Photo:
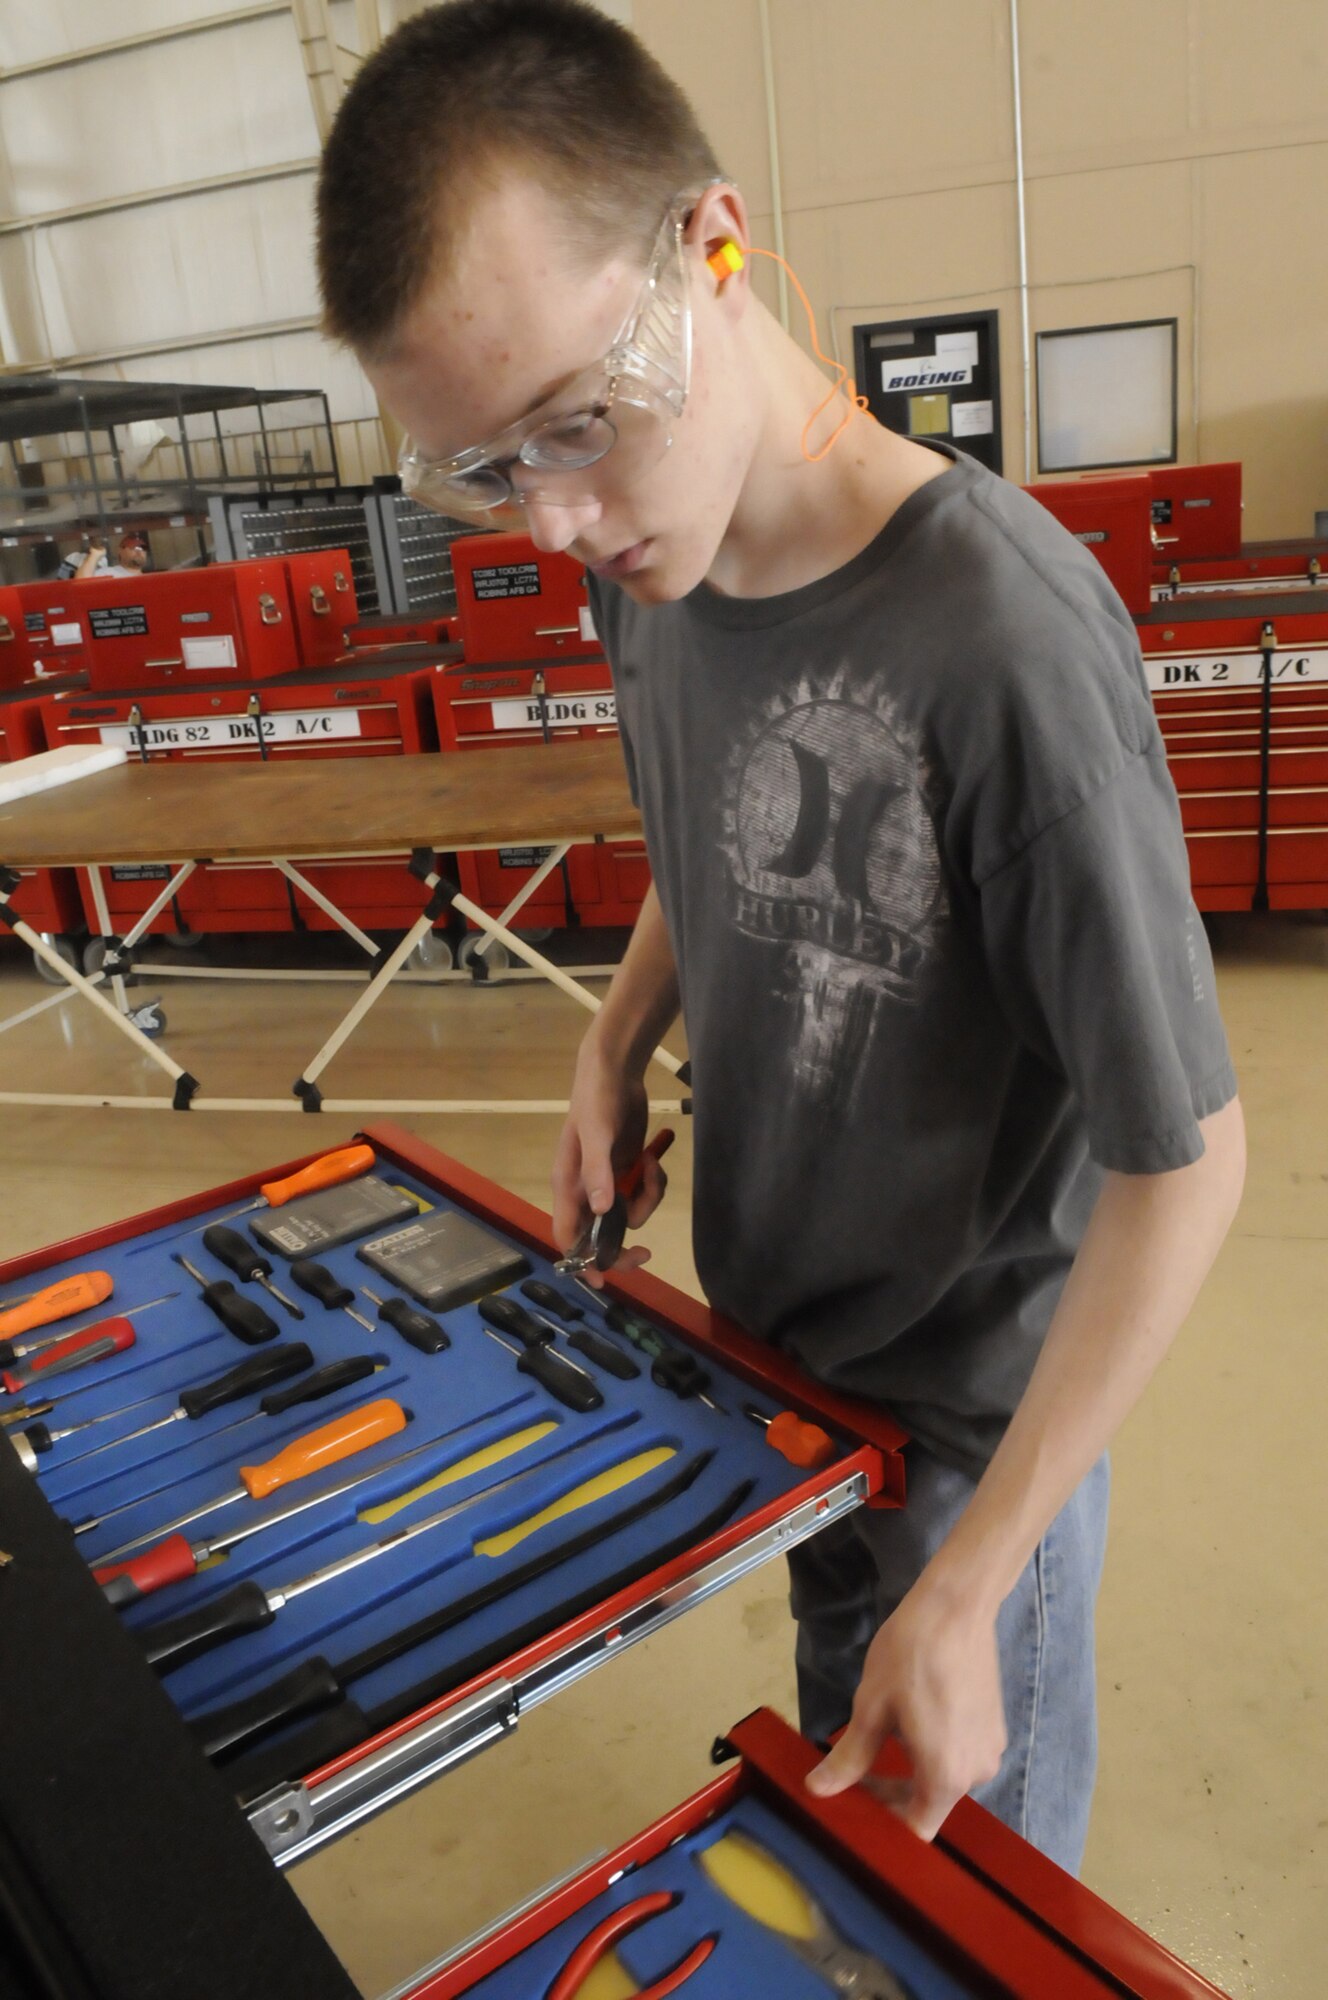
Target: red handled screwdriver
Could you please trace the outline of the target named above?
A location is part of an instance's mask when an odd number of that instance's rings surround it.
[[[35,1340],[18,1343],[8,1340],[0,1342],[0,1367],[12,1367],[16,1361],[67,1339],[69,1335],[67,1331],[47,1335]],[[179,1292],[172,1292],[139,1306],[128,1309],[117,1317],[131,1318],[178,1297]]]
[[[0,1371],[0,1383],[8,1394],[15,1394],[37,1380],[41,1382],[125,1350],[135,1344],[135,1331],[127,1317],[120,1316],[104,1320],[66,1337],[36,1357],[14,1368]]]

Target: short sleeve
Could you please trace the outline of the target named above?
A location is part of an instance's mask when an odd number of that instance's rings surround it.
[[[588,600],[595,631],[605,652],[614,679],[617,725],[630,794],[634,805],[640,810],[640,797],[636,754],[629,721],[625,715],[623,690],[614,660],[610,610],[610,600],[594,575],[588,572],[586,579]]]
[[[1092,1156],[1104,1168],[1129,1173],[1156,1173],[1189,1165],[1204,1153],[1198,1123],[1235,1097],[1236,1081],[1218,1008],[1211,952],[1190,891],[1188,865],[1174,789],[1161,752],[1138,754],[1112,779],[1046,829],[978,888],[987,964],[999,1000],[1019,1040],[1065,1077],[1085,1117]]]

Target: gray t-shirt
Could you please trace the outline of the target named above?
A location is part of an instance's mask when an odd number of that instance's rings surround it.
[[[1035,500],[956,453],[952,466],[909,498],[865,551],[828,577],[774,598],[727,599],[703,585],[679,603],[647,608],[591,578],[592,607],[614,672],[625,755],[678,968],[693,1071],[696,1265],[710,1302],[838,1387],[885,1401],[938,1456],[979,1473],[1024,1390],[1106,1169],[1148,1174],[1188,1165],[1204,1150],[1197,1124],[1236,1092],[1204,930],[1191,896],[1179,815],[1131,621],[1098,564]]]

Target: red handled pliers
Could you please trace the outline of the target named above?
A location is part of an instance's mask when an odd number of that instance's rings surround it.
[[[592,1265],[602,1271],[611,1269],[621,1252],[627,1227],[627,1203],[638,1193],[643,1181],[647,1154],[659,1161],[674,1141],[675,1133],[671,1128],[663,1128],[632,1165],[616,1178],[614,1199],[608,1211],[596,1216],[569,1253],[555,1264],[555,1272],[565,1276],[574,1276]]]
[[[545,2000],[574,2000],[592,1970],[621,1937],[680,1902],[679,1893],[659,1891],[644,1895],[609,1915],[578,1944],[547,1994]],[[717,1936],[712,1934],[702,1938],[670,1971],[638,1993],[637,2000],[665,2000],[705,1963],[715,1948]]]

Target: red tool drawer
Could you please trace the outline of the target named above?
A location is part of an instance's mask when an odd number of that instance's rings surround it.
[[[130,755],[172,761],[336,758],[411,754],[434,749],[437,739],[428,668],[403,672],[368,661],[329,672],[304,672],[254,686],[217,687],[203,695],[177,690],[99,695],[79,693],[47,697],[41,707],[48,746],[70,743],[111,743],[125,748]],[[274,869],[217,861],[197,868],[176,897],[179,922],[202,933],[336,928],[334,919]],[[407,929],[419,915],[420,891],[402,857],[302,863],[301,872],[353,922],[366,929]],[[144,912],[173,871],[168,865],[135,865],[101,871],[113,929],[120,935]],[[86,870],[78,875],[91,929],[101,931]],[[154,930],[170,931],[177,921],[168,909],[155,920]]]
[[[590,617],[583,566],[568,556],[538,550],[530,538],[520,533],[458,537],[451,550],[461,642],[469,664],[598,656],[602,653]]]
[[[601,654],[579,662],[511,660],[476,668],[470,660],[436,669],[432,689],[443,751],[507,745],[556,744],[616,732],[616,703],[609,666]],[[521,908],[518,924],[559,927],[576,922],[607,927],[634,924],[650,881],[643,843],[586,843],[569,850],[564,871],[554,871]],[[549,851],[514,847],[456,857],[461,886],[471,900],[498,916]],[[470,549],[488,538],[473,537],[455,546]]]
[[[1147,613],[1151,600],[1151,561],[1152,486],[1147,474],[1117,477],[1037,482],[1024,489],[1058,518],[1064,527],[1098,559],[1127,608],[1135,614]]]
[[[1211,464],[1157,468],[1148,474],[1152,497],[1151,513],[1154,559],[1183,564],[1192,560],[1236,557],[1240,554],[1242,522],[1242,469],[1239,462],[1217,462]]]
[[[27,869],[18,871],[22,879],[13,899],[15,912],[35,930],[54,936],[76,932],[82,925],[82,907],[75,870]],[[47,749],[42,720],[42,702],[49,691],[38,692],[32,685],[0,693],[0,767]],[[79,682],[72,678],[56,684],[76,688]]]
[[[171,685],[196,686],[275,677],[306,667],[333,663],[345,649],[345,631],[357,618],[348,556],[343,550],[122,578],[91,578],[81,582],[21,585],[33,653],[47,665],[85,669],[94,690],[109,691]]]
[[[19,688],[36,670],[33,658],[24,604],[18,586],[0,585],[0,691]]]

